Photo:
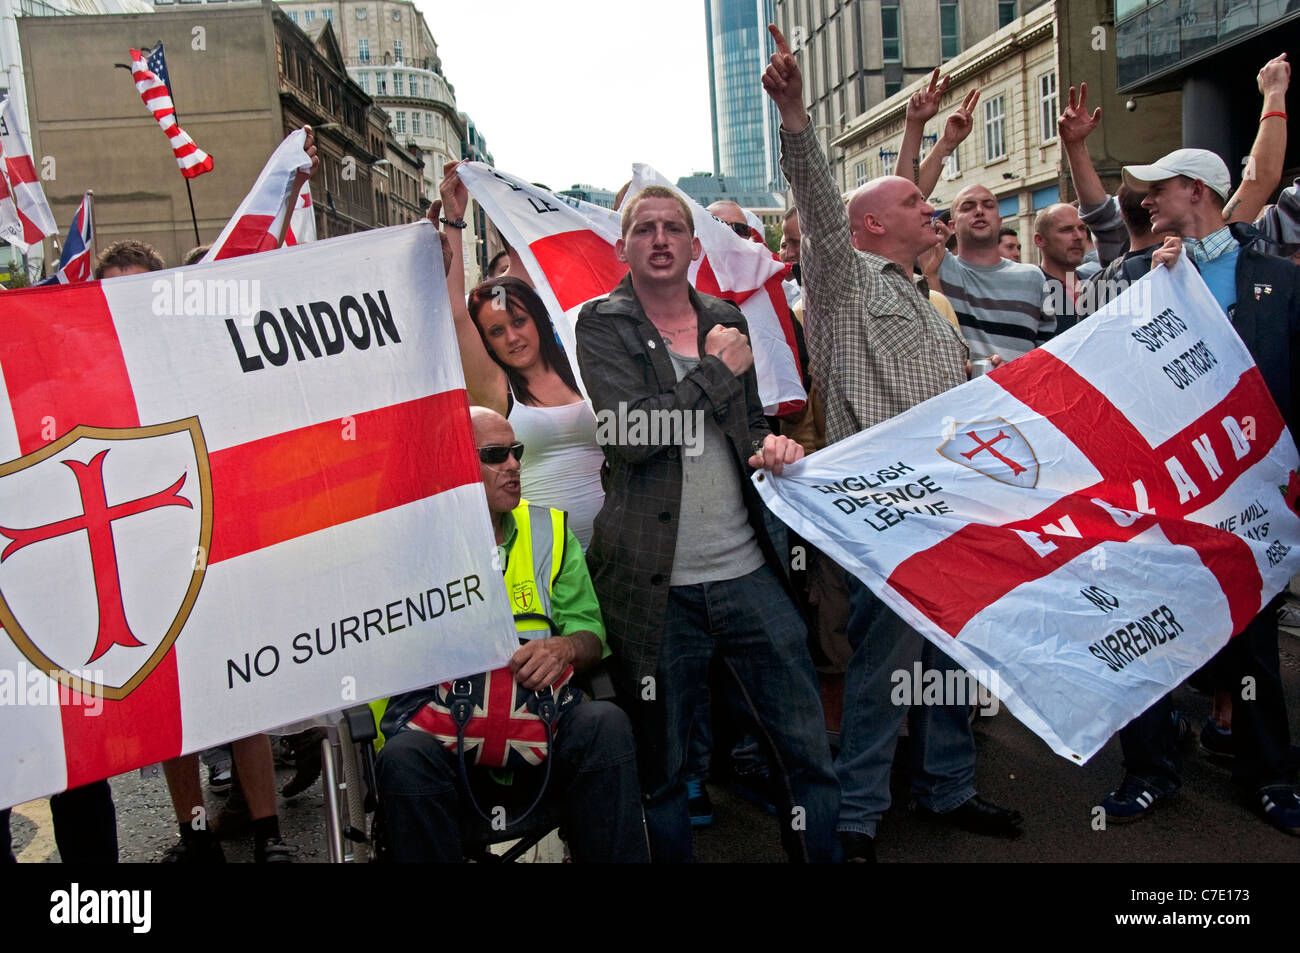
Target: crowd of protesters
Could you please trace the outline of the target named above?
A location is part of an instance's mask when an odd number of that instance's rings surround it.
[[[707,783],[727,776],[740,792],[775,815],[792,861],[874,861],[899,736],[908,737],[909,786],[919,812],[978,834],[1015,837],[1023,828],[1020,812],[981,799],[974,788],[976,753],[968,703],[904,707],[891,701],[892,672],[956,667],[851,574],[814,550],[805,565],[792,566],[793,536],[766,510],[748,478],[861,432],[1002,363],[1015,360],[1086,319],[1153,267],[1170,266],[1185,252],[1245,341],[1293,434],[1300,423],[1300,217],[1299,180],[1267,206],[1281,182],[1290,68],[1283,54],[1260,69],[1261,119],[1246,178],[1234,192],[1222,156],[1187,148],[1123,171],[1123,184],[1110,196],[1092,165],[1086,143],[1102,113],[1088,110],[1086,86],[1071,90],[1057,127],[1078,200],[1042,209],[1027,240],[1001,222],[997,197],[981,185],[964,188],[941,214],[927,202],[945,159],[971,133],[978,89],[958,103],[923,162],[918,149],[948,90],[939,70],[909,101],[896,172],[841,194],[804,108],[801,70],[775,27],[777,50],[761,81],[781,117],[782,164],[794,201],[783,219],[779,254],[809,399],[800,411],[781,419],[763,416],[745,321],[736,306],[693,290],[686,275],[700,253],[690,206],[671,190],[654,186],[620,199],[621,237],[614,249],[629,274],[608,296],[584,306],[576,326],[577,353],[566,355],[522,261],[509,249],[492,260],[487,279],[466,293],[460,234],[470,197],[451,163],[430,217],[442,223],[443,260],[486,491],[507,573],[518,541],[552,513],[564,544],[563,575],[537,581],[554,605],[557,636],[543,642],[533,630],[513,665],[520,683],[549,684],[552,669],[610,664],[620,706],[593,707],[569,721],[553,796],[575,805],[567,830],[576,860],[691,860],[691,831],[713,822]],[[1300,834],[1300,800],[1278,660],[1275,600],[1197,676],[1216,698],[1200,743],[1232,762],[1248,805],[1279,830]],[[457,814],[467,793],[444,749],[419,732],[419,699],[390,707],[384,730],[394,736],[380,756],[381,808],[400,837],[400,859],[457,859]],[[1166,696],[1120,731],[1126,776],[1100,803],[1113,821],[1135,821],[1179,791],[1181,740],[1191,729]],[[276,819],[271,745],[262,734],[233,744],[236,794],[259,861],[289,859]],[[116,836],[108,784],[103,782],[54,797],[56,833],[64,859],[114,859]],[[699,454],[671,444],[635,446],[597,441],[596,414],[622,406],[633,412],[699,412],[706,422]],[[196,756],[165,765],[182,838],[168,859],[195,862],[221,860],[216,833],[188,823],[203,799]],[[122,241],[103,254],[95,277],[141,273],[165,267],[149,246]],[[843,673],[843,698],[837,751],[828,742],[818,670]],[[753,215],[730,201],[707,210],[743,238],[763,242]],[[309,733],[297,752],[308,762],[320,736]],[[1264,301],[1238,293],[1251,285],[1273,289]],[[1246,677],[1256,690],[1244,699],[1231,690]],[[312,781],[319,766],[290,785],[296,794]],[[230,756],[209,777],[230,775]]]

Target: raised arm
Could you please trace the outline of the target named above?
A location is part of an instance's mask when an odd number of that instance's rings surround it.
[[[1257,75],[1257,85],[1263,98],[1259,128],[1247,162],[1241,184],[1225,205],[1223,215],[1225,222],[1251,222],[1255,220],[1280,182],[1284,164],[1287,140],[1286,93],[1289,86],[1290,66],[1284,53],[1267,62]]]
[[[779,28],[768,26],[778,46],[762,78],[763,87],[776,105],[781,116],[782,166],[800,215],[801,243],[801,268],[805,290],[817,307],[805,311],[805,321],[816,320],[815,314],[831,314],[839,297],[847,291],[856,263],[844,201],[832,178],[829,166],[820,148],[802,101],[802,77],[797,63]]]
[[[948,87],[949,77],[940,77],[940,69],[936,67],[931,76],[928,86],[916,92],[909,98],[906,109],[905,128],[893,174],[910,180],[919,186],[921,181],[921,164],[919,156],[925,124],[937,114],[940,102]],[[923,188],[922,192],[928,196],[928,190]]]
[[[487,352],[478,329],[467,309],[463,259],[463,229],[448,227],[446,234],[451,251],[451,262],[447,277],[447,285],[467,392],[472,404],[488,407],[505,416],[507,409],[507,384],[505,374]],[[452,222],[463,221],[468,205],[468,191],[456,170],[457,162],[444,164],[444,177],[439,187],[443,217]],[[436,221],[437,213],[431,205],[429,216]]]
[[[1058,119],[1058,136],[1068,159],[1071,176],[1081,209],[1085,211],[1102,205],[1109,196],[1097,174],[1085,140],[1100,123],[1102,111],[1098,106],[1090,115],[1087,109],[1087,83],[1081,83],[1077,95],[1074,87],[1070,86],[1067,106]]]
[[[937,184],[945,161],[968,136],[974,125],[973,118],[974,110],[980,96],[979,87],[968,92],[962,103],[946,120],[943,133],[919,167],[919,175],[916,185],[927,199]]]

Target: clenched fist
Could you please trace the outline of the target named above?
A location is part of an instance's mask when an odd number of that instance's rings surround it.
[[[753,354],[746,336],[734,328],[716,324],[709,332],[705,340],[705,354],[718,357],[735,376],[741,376],[753,366]]]

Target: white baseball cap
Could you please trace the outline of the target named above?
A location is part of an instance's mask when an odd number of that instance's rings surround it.
[[[1202,181],[1223,199],[1227,199],[1231,190],[1231,181],[1227,166],[1216,153],[1201,149],[1188,148],[1176,150],[1149,165],[1125,166],[1122,171],[1125,183],[1136,192],[1147,192],[1151,183],[1181,175]]]

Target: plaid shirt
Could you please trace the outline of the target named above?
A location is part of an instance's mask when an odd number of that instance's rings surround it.
[[[753,443],[769,435],[753,368],[737,378],[719,358],[704,355],[705,336],[718,323],[749,333],[739,309],[727,301],[691,290],[690,297],[698,317],[699,365],[678,381],[665,343],[645,314],[628,275],[608,297],[583,305],[576,326],[577,354],[581,374],[597,416],[639,413],[665,411],[709,413],[727,439],[740,474],[748,517],[767,560],[784,580],[784,569],[764,529],[763,505],[748,476]],[[609,643],[620,674],[631,681],[621,687],[640,697],[643,677],[655,675],[681,511],[682,474],[681,449],[662,434],[660,444],[606,442],[605,501],[593,527],[588,563],[605,621]]]
[[[1217,258],[1226,252],[1238,246],[1237,242],[1226,225],[1203,239],[1184,238],[1183,243],[1190,258],[1199,265],[1207,263]]]
[[[800,261],[805,295],[805,328],[814,381],[824,400],[828,444],[839,441],[892,417],[967,380],[964,366],[969,351],[959,332],[938,313],[914,286],[910,274],[896,263],[875,254],[860,252],[852,247],[846,210],[810,125],[795,135],[782,128],[782,166],[799,212],[802,237]]]

